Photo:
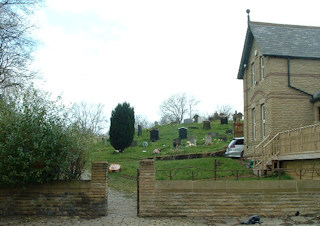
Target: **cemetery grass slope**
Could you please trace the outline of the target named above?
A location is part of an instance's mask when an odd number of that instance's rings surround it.
[[[117,163],[121,165],[122,169],[121,173],[110,173],[109,178],[109,186],[119,190],[123,190],[131,192],[136,191],[136,178],[140,160],[160,156],[176,155],[192,153],[214,152],[224,150],[233,137],[227,130],[232,130],[232,123],[225,125],[221,125],[220,121],[210,123],[213,127],[209,130],[203,129],[202,124],[174,124],[159,126],[157,128],[159,132],[159,140],[152,142],[150,139],[150,129],[142,131],[142,135],[138,137],[137,131],[135,134],[134,139],[138,142],[137,146],[127,148],[123,154],[115,153],[114,149],[109,142],[105,146],[102,140],[96,143],[91,152],[90,157],[90,162],[95,161],[106,161],[110,164]],[[214,158],[209,158],[205,159],[187,160],[165,161],[157,161],[156,165],[157,169],[165,169],[169,168],[189,166],[212,169],[214,162]],[[196,139],[197,145],[195,146],[187,147],[187,139],[182,139],[180,147],[176,148],[173,145],[173,140],[179,137],[179,128],[186,127],[187,129],[188,137],[192,136]],[[238,160],[223,158],[219,158],[221,162],[228,161],[228,168],[237,168],[242,167]],[[212,137],[212,145],[205,145],[205,138],[207,134],[216,135]],[[156,149],[160,149],[160,153],[156,154],[152,153]],[[181,179],[185,178],[185,175],[180,177],[176,177],[176,179]],[[148,143],[147,147],[143,146],[144,141]],[[160,177],[159,179],[165,179]]]

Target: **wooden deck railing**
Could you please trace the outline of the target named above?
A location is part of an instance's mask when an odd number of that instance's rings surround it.
[[[274,136],[268,141],[265,139],[258,145],[254,149],[254,155],[259,161],[254,165],[263,169],[265,169],[277,156],[281,156],[293,154],[305,154],[312,153],[320,151],[320,123],[307,126],[280,132]]]

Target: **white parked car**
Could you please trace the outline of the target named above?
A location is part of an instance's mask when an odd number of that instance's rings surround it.
[[[237,137],[239,138],[235,138],[231,141],[226,150],[225,155],[227,157],[243,158],[244,154],[244,137]]]

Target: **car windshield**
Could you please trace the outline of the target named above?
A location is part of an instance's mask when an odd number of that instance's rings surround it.
[[[229,147],[233,145],[243,145],[244,144],[244,140],[242,139],[234,139],[230,142]]]
[[[234,140],[234,139],[230,142],[229,147],[233,145],[235,145],[235,144],[237,140]]]

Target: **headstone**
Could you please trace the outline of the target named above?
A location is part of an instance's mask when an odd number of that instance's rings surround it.
[[[193,118],[195,123],[198,123],[199,121],[199,115],[195,115]]]
[[[203,121],[203,129],[209,130],[210,128],[211,130],[211,122],[209,121]]]
[[[104,135],[102,138],[102,142],[103,140],[105,147],[107,144],[107,139]]]
[[[241,112],[237,113],[237,111],[235,111],[235,114],[233,116],[233,122],[238,123],[241,121],[243,116]]]
[[[184,124],[192,124],[193,122],[193,120],[191,119],[184,119]]]
[[[184,127],[182,127],[178,129],[179,131],[179,138],[182,139],[187,139],[188,136],[187,135],[188,129]]]
[[[173,147],[177,148],[178,147],[181,145],[181,139],[179,138],[175,138],[177,139],[173,139]]]
[[[213,138],[218,136],[218,133],[216,132],[212,132],[207,135],[209,135]]]
[[[138,125],[138,136],[141,136],[142,134],[142,126],[140,125]]]
[[[212,137],[210,135],[206,135],[205,138],[205,145],[212,145],[213,144],[212,141]]]
[[[153,142],[157,140],[159,140],[159,130],[158,129],[154,129],[150,131],[150,140],[154,141]]]
[[[138,146],[138,141],[137,140],[133,140],[131,144],[131,148],[132,147]]]
[[[190,136],[189,135],[188,140],[192,145],[196,146],[197,145],[197,141],[195,136]]]
[[[228,118],[225,116],[220,118],[222,126],[224,124],[228,124]]]

